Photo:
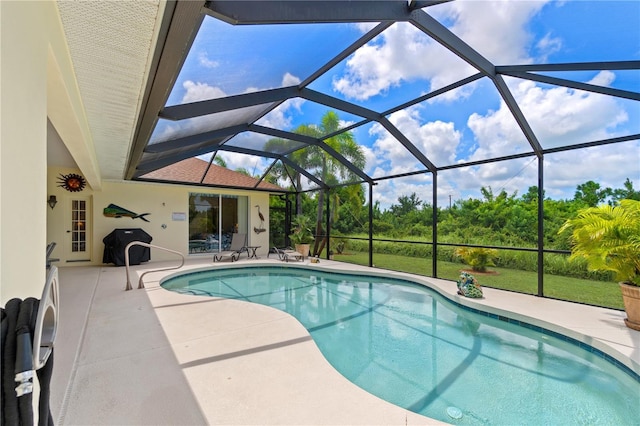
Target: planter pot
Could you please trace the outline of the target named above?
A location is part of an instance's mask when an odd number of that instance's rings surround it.
[[[640,287],[626,284],[624,283],[620,283],[625,309],[627,316],[625,323],[629,328],[640,331]]]
[[[307,257],[309,254],[310,248],[310,244],[296,244],[295,246],[295,250],[299,253],[303,255],[303,257]]]

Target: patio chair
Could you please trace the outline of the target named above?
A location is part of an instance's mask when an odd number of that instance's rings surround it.
[[[280,260],[283,261],[289,262],[289,260],[303,261],[304,259],[304,255],[296,251],[289,248],[290,249],[279,249],[276,247],[274,247],[274,250]]]
[[[213,260],[215,262],[220,261],[227,258],[230,258],[232,262],[238,259],[241,253],[246,250],[246,234],[234,233],[232,237],[231,243],[229,249],[218,253],[214,253]]]

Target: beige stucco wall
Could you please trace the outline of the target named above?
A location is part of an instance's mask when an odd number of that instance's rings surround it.
[[[268,224],[269,196],[266,192],[236,191],[151,183],[103,181],[102,191],[95,191],[89,186],[81,192],[71,193],[58,186],[59,176],[63,174],[76,173],[81,174],[80,170],[51,167],[48,172],[48,195],[56,195],[59,202],[54,209],[48,209],[47,241],[58,243],[52,257],[59,258],[58,266],[101,264],[104,246],[102,239],[116,228],[141,228],[153,237],[152,244],[178,251],[187,256],[204,256],[211,257],[211,254],[202,255],[188,254],[188,220],[176,221],[172,219],[173,212],[184,213],[188,216],[188,197],[190,192],[249,196],[248,227],[248,234],[249,245],[261,246],[257,253],[266,256],[268,250],[269,232],[256,234],[252,228],[259,225],[258,213],[254,205],[259,205]],[[69,262],[66,258],[68,239],[70,199],[75,196],[89,197],[91,205],[91,232],[92,238],[90,262]],[[104,217],[103,209],[110,204],[115,204],[138,214],[151,213],[146,217],[150,222],[145,222],[140,219]],[[175,255],[157,250],[151,250],[151,262],[176,259]]]
[[[48,25],[47,16],[56,6],[50,2],[40,2],[0,1],[0,261],[0,305],[12,298],[40,297],[45,278],[46,216],[46,137],[47,115],[46,78],[48,46],[47,33]]]

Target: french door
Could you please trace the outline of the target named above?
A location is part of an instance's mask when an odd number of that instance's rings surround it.
[[[91,197],[84,197],[72,196],[68,198],[67,208],[66,233],[65,244],[66,258],[68,262],[91,261],[91,230],[90,225],[91,213]]]

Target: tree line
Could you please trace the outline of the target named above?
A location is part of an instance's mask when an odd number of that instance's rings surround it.
[[[413,237],[430,240],[433,233],[434,214],[437,214],[438,239],[442,242],[487,245],[500,245],[516,247],[536,247],[538,242],[538,188],[532,185],[522,197],[515,192],[510,194],[503,190],[495,195],[491,187],[481,187],[482,198],[472,198],[455,201],[450,207],[433,209],[433,205],[423,200],[415,193],[399,196],[396,202],[386,209],[381,209],[377,201],[373,207],[373,231],[375,235],[392,237],[398,239]],[[573,198],[562,200],[544,199],[544,247],[568,251],[570,245],[566,235],[558,235],[558,230],[567,219],[574,217],[578,210],[607,202],[613,204],[622,199],[640,200],[640,191],[635,189],[628,177],[620,188],[603,188],[598,182],[590,181],[578,185]],[[354,197],[346,197],[344,203],[336,203],[338,221],[333,222],[332,231],[347,235],[368,233],[368,206],[354,203]]]

